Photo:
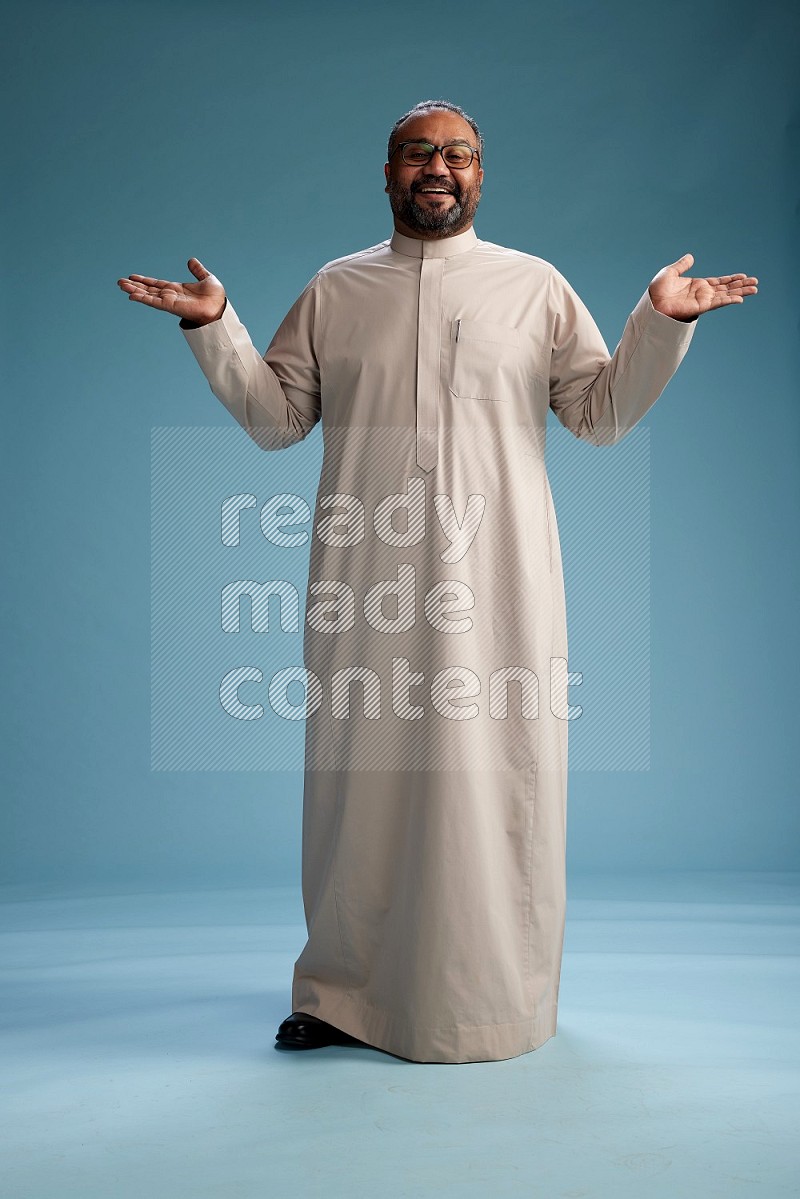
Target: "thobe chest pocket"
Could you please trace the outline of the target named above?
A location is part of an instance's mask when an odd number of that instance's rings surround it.
[[[470,399],[500,399],[504,369],[516,363],[519,353],[520,337],[518,328],[482,321],[475,321],[458,318],[451,323],[451,339],[450,390],[456,397]]]

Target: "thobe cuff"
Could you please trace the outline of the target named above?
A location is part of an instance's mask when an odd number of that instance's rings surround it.
[[[219,319],[195,329],[189,329],[179,326],[182,333],[202,368],[207,353],[214,353],[222,350],[235,348],[235,337],[244,328],[231,302],[227,299],[225,309]]]
[[[654,309],[648,287],[643,294],[631,313],[631,317],[639,333],[646,335],[649,340],[666,349],[685,351],[693,337],[697,321],[690,323],[679,321]]]

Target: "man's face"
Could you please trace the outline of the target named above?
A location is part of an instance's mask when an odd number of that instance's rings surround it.
[[[425,166],[406,165],[398,148],[384,166],[388,194],[397,229],[409,236],[428,238],[446,237],[463,231],[471,226],[480,198],[483,171],[476,156],[467,169],[449,168],[438,150]],[[395,143],[417,139],[437,145],[458,141],[477,148],[477,140],[470,125],[456,114],[445,110],[432,110],[408,119],[397,131]],[[423,189],[432,186],[446,189],[447,194],[426,194]]]

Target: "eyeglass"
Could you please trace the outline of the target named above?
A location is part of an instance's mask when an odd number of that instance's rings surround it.
[[[399,143],[392,152],[401,151],[404,162],[408,165],[420,166],[428,164],[437,150],[441,152],[444,161],[449,168],[464,169],[470,166],[475,156],[480,160],[479,151],[467,144],[453,143],[443,146],[436,146],[424,141],[409,141]]]

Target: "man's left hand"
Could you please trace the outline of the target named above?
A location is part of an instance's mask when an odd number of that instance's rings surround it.
[[[650,299],[656,310],[674,319],[686,322],[696,319],[700,314],[726,305],[743,303],[745,296],[756,294],[758,279],[741,273],[719,277],[701,278],[682,278],[683,273],[691,267],[694,261],[693,254],[687,253],[677,261],[662,268],[649,284]]]

